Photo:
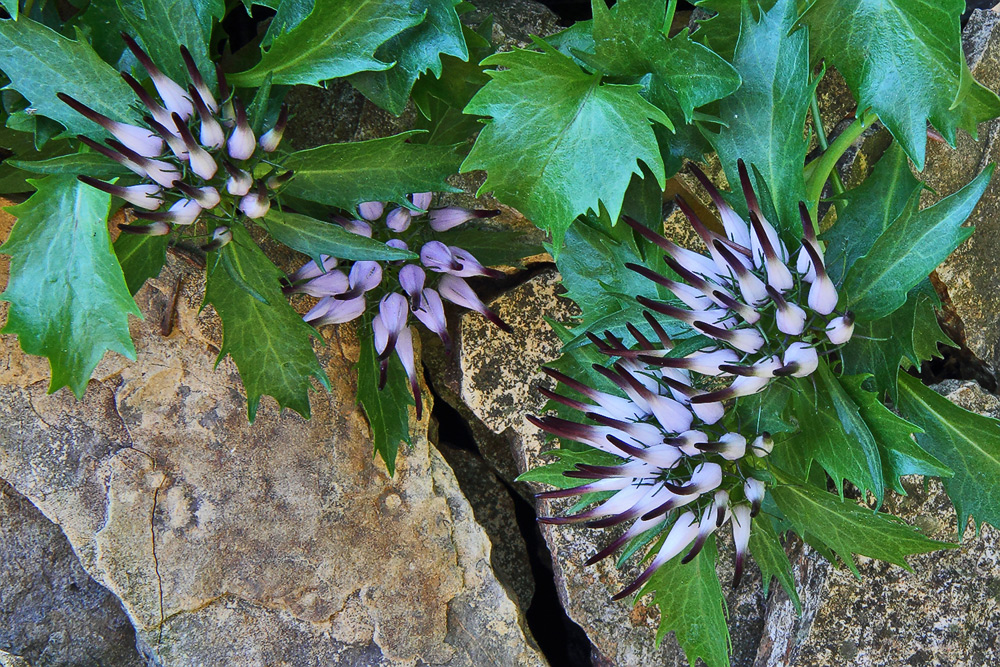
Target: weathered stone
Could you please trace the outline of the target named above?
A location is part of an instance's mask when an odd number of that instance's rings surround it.
[[[401,452],[394,479],[372,462],[369,429],[354,401],[352,366],[358,346],[350,328],[331,329],[319,354],[335,384],[332,394],[314,393],[310,422],[264,399],[254,425],[247,424],[245,400],[235,368],[228,359],[214,369],[221,329],[211,308],[200,311],[203,279],[172,258],[162,275],[136,296],[146,320],[131,322],[139,360],[133,364],[110,356],[101,363],[82,402],[65,391],[45,395],[45,381],[31,374],[7,376],[0,390],[0,475],[62,527],[87,572],[120,598],[149,653],[162,664],[411,664],[416,660],[437,664],[480,665],[487,655],[509,665],[544,665],[544,659],[528,644],[516,609],[490,568],[490,545],[447,466],[425,438],[427,423],[413,423],[414,445]],[[156,323],[179,275],[181,279],[174,333],[163,338]],[[23,356],[13,336],[2,337],[5,358],[20,364]]]
[[[537,369],[559,356],[560,343],[543,318],[567,321],[578,312],[567,299],[559,296],[558,272],[547,269],[489,304],[514,326],[514,335],[503,334],[474,314],[463,316],[457,343],[457,368],[447,378],[455,396],[475,418],[480,426],[513,450],[518,473],[549,462],[542,454],[554,445],[545,442],[544,434],[524,419],[527,414],[541,414],[546,399],[535,390],[539,385],[552,386],[551,380]],[[552,556],[559,595],[569,617],[586,631],[600,660],[616,665],[686,665],[678,645],[671,636],[658,650],[653,641],[659,610],[641,603],[632,609],[627,602],[610,602],[610,597],[627,584],[636,573],[634,566],[619,572],[608,559],[590,568],[582,564],[611,538],[612,532],[575,527],[542,526],[542,532]],[[752,664],[764,612],[758,572],[752,568],[746,581],[732,597],[735,664]],[[720,559],[720,571],[725,578],[732,575],[727,557]],[[537,511],[543,515],[556,511],[548,502],[541,502]]]
[[[860,581],[845,568],[833,568],[806,546],[793,557],[795,574],[806,613],[800,619],[785,596],[778,593],[769,605],[766,629],[756,667],[816,667],[834,664],[848,664],[864,667],[935,664],[961,666],[991,665],[1000,663],[1000,650],[994,640],[1000,621],[1000,532],[986,525],[978,537],[971,525],[965,531],[960,548],[910,557],[913,573],[882,562],[859,557]],[[903,478],[908,496],[888,495],[885,510],[919,527],[926,534],[940,540],[954,540],[957,528],[955,513],[939,482],[931,481],[925,489],[920,478]],[[995,416],[1000,415],[1000,400],[972,382],[949,381],[935,388],[963,408]]]
[[[980,359],[994,368],[1000,367],[1000,277],[996,269],[996,248],[1000,246],[1000,180],[995,176],[966,224],[976,228],[975,233],[937,269],[937,274],[947,294],[947,302],[959,320],[958,333],[963,336],[965,345]],[[925,191],[923,204],[927,204],[954,193],[969,182],[986,166],[1000,160],[1000,119],[980,125],[978,142],[963,132],[958,133],[957,150],[933,141],[928,147],[927,164],[923,177],[934,191]],[[992,90],[1000,90],[1000,15],[992,11],[976,10],[972,15],[963,33],[963,45],[975,78]]]
[[[146,663],[137,653],[135,633],[118,600],[84,571],[62,532],[34,506],[0,479],[0,648],[12,655],[7,659],[0,657],[0,664],[45,666],[66,665],[105,665],[109,667],[139,667]]]
[[[1,650],[0,651],[0,667],[31,667],[31,664],[27,660],[20,656],[14,655]]]

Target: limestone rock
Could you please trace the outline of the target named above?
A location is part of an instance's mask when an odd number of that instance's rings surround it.
[[[145,664],[136,650],[135,633],[118,600],[85,572],[59,528],[5,482],[0,481],[0,650],[0,665],[21,666],[90,665],[99,664],[111,667],[140,667]]]
[[[203,279],[172,258],[162,274],[136,296],[146,321],[132,320],[139,361],[132,363],[109,357],[99,366],[82,402],[65,391],[45,395],[46,382],[32,375],[5,376],[0,392],[0,475],[61,527],[87,572],[119,598],[148,652],[159,664],[388,665],[414,664],[479,665],[492,658],[511,665],[545,664],[521,629],[519,613],[490,568],[490,546],[446,463],[426,441],[426,423],[413,423],[414,444],[401,452],[395,479],[372,461],[369,428],[355,403],[352,364],[359,350],[349,327],[329,331],[320,355],[330,377],[338,380],[331,395],[313,394],[311,422],[264,399],[255,424],[247,424],[245,401],[235,367],[227,359],[214,369],[221,329],[211,308],[200,312]],[[175,331],[164,338],[156,325],[180,276]],[[23,356],[13,336],[0,339],[5,357],[19,364]]]
[[[966,224],[977,227],[975,233],[937,269],[937,274],[947,292],[948,302],[960,321],[963,341],[978,358],[996,369],[1000,366],[1000,275],[996,270],[996,248],[1000,246],[1000,181],[996,175]],[[928,147],[927,164],[923,177],[936,193],[924,192],[925,204],[955,192],[970,181],[989,164],[1000,160],[1000,143],[997,139],[1000,128],[1000,119],[980,125],[978,142],[964,133],[959,133],[957,150],[932,141]],[[992,11],[977,10],[972,14],[963,34],[963,45],[974,75],[982,84],[994,91],[1000,89],[1000,15]]]
[[[1000,532],[986,525],[978,537],[971,527],[965,531],[960,549],[934,552],[910,558],[914,573],[885,563],[859,557],[860,582],[845,568],[834,568],[805,546],[792,557],[805,615],[797,618],[790,602],[780,593],[771,601],[757,667],[817,667],[834,664],[849,664],[864,667],[935,664],[972,667],[1000,663],[1000,651],[993,640],[1000,621],[1000,603],[997,592],[1000,581]],[[957,527],[955,513],[939,482],[933,481],[925,488],[919,478],[904,478],[908,496],[887,496],[886,510],[915,525],[932,538],[954,541]],[[961,407],[993,416],[1000,416],[1000,400],[972,382],[949,381],[935,388]]]

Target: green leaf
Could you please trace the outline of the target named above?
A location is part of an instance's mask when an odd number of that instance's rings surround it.
[[[869,375],[849,376],[841,377],[841,384],[858,407],[859,413],[874,437],[882,454],[883,471],[885,482],[893,487],[896,492],[906,496],[905,490],[899,479],[902,475],[916,474],[928,476],[945,477],[953,475],[951,470],[923,449],[915,441],[912,435],[923,432],[919,427],[901,418],[884,406],[876,393],[865,390],[862,386]]]
[[[736,405],[735,412],[744,424],[748,424],[757,433],[767,432],[773,434],[779,433],[792,432],[796,430],[796,426],[788,421],[787,416],[791,391],[785,384],[778,382],[771,382],[764,390],[756,394],[740,398]]]
[[[19,5],[18,0],[1,0],[0,4],[7,12],[12,19],[16,20],[18,16]]]
[[[27,171],[38,174],[56,174],[85,175],[104,180],[110,180],[117,177],[132,175],[131,171],[119,164],[97,153],[75,153],[42,160],[6,160],[5,164]]]
[[[839,494],[843,497],[843,480],[847,479],[863,492],[871,490],[880,504],[885,494],[880,454],[874,437],[859,413],[858,407],[825,362],[821,360],[814,377],[817,383],[814,390],[812,378],[798,381],[798,390],[792,398],[792,404],[801,430],[788,441],[792,450],[798,450],[802,456],[815,460],[826,470],[835,483]]]
[[[186,88],[189,76],[180,53],[180,45],[187,46],[199,70],[208,81],[214,81],[215,70],[209,51],[209,42],[214,21],[222,19],[225,14],[225,2],[221,0],[117,0],[122,14],[139,37],[153,62],[167,75]]]
[[[498,199],[518,209],[541,228],[553,234],[553,255],[558,255],[565,231],[577,216],[604,206],[612,221],[617,220],[632,173],[641,174],[640,161],[647,165],[662,188],[665,184],[665,172],[650,121],[670,125],[667,115],[641,98],[638,86],[602,84],[602,76],[584,72],[577,64],[540,40],[535,40],[542,53],[520,50],[495,54],[482,63],[506,68],[488,72],[492,78],[472,99],[464,112],[490,117],[460,171],[487,170],[487,178],[479,192],[492,190]]]
[[[650,84],[651,88],[659,84],[665,88],[664,94],[682,113],[684,121],[691,122],[694,109],[729,95],[740,86],[740,77],[730,64],[704,46],[691,40],[685,30],[670,40],[664,30],[669,27],[673,18],[674,2],[668,9],[667,0],[619,0],[611,10],[602,0],[592,0],[594,54],[576,54],[590,64],[597,65],[606,75],[642,77],[650,72],[655,83]],[[668,111],[665,104],[657,104],[663,111]]]
[[[771,493],[778,507],[799,534],[818,539],[838,555],[859,579],[860,575],[852,554],[862,555],[889,562],[911,570],[904,557],[957,546],[952,544],[929,539],[895,517],[859,506],[853,500],[842,500],[822,489],[790,483],[785,483],[771,488]]]
[[[917,444],[955,472],[953,476],[942,480],[945,490],[955,507],[958,516],[959,538],[971,515],[979,528],[985,522],[997,527],[1000,523],[1000,423],[996,420],[975,414],[961,408],[922,384],[918,379],[906,374],[900,374],[898,407],[902,415],[922,428],[924,432],[916,434]]]
[[[381,61],[374,56],[376,50],[390,38],[424,20],[424,13],[411,11],[412,0],[355,0],[351,2],[322,3],[290,31],[274,36],[273,41],[257,65],[250,69],[227,77],[232,84],[241,87],[254,87],[260,85],[268,74],[272,75],[274,85],[310,84],[317,85],[324,81],[364,71],[377,71],[389,69],[394,63]]]
[[[754,21],[744,4],[743,28],[733,63],[743,82],[739,90],[721,102],[719,116],[724,125],[717,134],[705,133],[719,155],[729,184],[739,184],[737,162],[740,158],[757,169],[765,182],[761,184],[751,168],[751,178],[759,194],[764,184],[771,194],[779,220],[772,221],[784,236],[798,238],[801,234],[801,221],[798,205],[806,198],[803,167],[808,146],[803,132],[814,86],[810,81],[808,35],[805,30],[795,30],[797,14],[794,0],[779,0],[770,11],[762,13],[759,21]],[[733,205],[744,214],[747,210],[740,196]]]
[[[522,482],[535,482],[545,484],[559,488],[571,488],[579,486],[587,481],[575,478],[567,477],[563,473],[576,469],[577,464],[598,465],[622,465],[622,458],[587,446],[587,448],[579,451],[567,449],[557,449],[548,451],[543,454],[559,458],[555,462],[534,468],[520,475],[515,481]]]
[[[655,572],[636,597],[637,600],[647,593],[653,593],[653,602],[659,606],[661,617],[656,633],[657,646],[667,633],[673,631],[690,664],[694,664],[699,657],[709,667],[729,667],[730,638],[725,616],[725,599],[716,572],[717,549],[714,534],[708,540],[699,554],[687,564],[681,564],[680,558],[671,559]]]
[[[442,56],[452,56],[465,61],[470,57],[463,34],[461,22],[454,8],[461,0],[415,0],[411,11],[426,11],[426,18],[419,24],[410,28],[391,38],[379,47],[375,55],[377,59],[386,62],[395,62],[394,66],[386,70],[359,73],[351,77],[350,82],[369,99],[394,114],[399,115],[404,109],[414,84],[422,72],[431,72],[437,77],[441,76],[443,67]]]
[[[321,221],[304,215],[271,209],[261,223],[272,237],[295,250],[309,256],[321,266],[320,254],[347,260],[383,260],[388,261],[413,259],[417,257],[413,252],[390,247],[379,241],[348,232],[338,224]]]
[[[24,352],[48,357],[52,374],[49,393],[67,385],[79,399],[83,396],[91,373],[108,349],[135,360],[135,349],[129,333],[128,314],[142,317],[127,288],[121,269],[113,253],[107,227],[111,196],[83,184],[73,177],[53,175],[30,183],[38,190],[25,203],[6,209],[18,219],[0,253],[11,255],[10,282],[1,299],[11,303],[4,333],[16,334]]]
[[[893,142],[886,150],[867,179],[858,187],[842,195],[843,205],[838,207],[836,224],[822,236],[827,245],[824,258],[827,270],[834,282],[839,284],[850,267],[868,252],[879,237],[904,211],[908,203],[919,194],[922,184],[912,174],[907,156],[898,142]]]
[[[106,137],[104,130],[72,109],[56,97],[56,92],[64,92],[97,111],[115,120],[134,123],[140,120],[132,105],[138,103],[131,90],[115,70],[101,59],[81,36],[75,41],[62,36],[47,27],[23,17],[18,20],[0,20],[0,68],[11,80],[9,86],[27,98],[36,113],[61,123],[73,134],[82,134],[95,138]]]
[[[941,330],[934,310],[938,303],[936,294],[928,279],[911,290],[904,305],[889,315],[873,321],[855,323],[854,337],[840,350],[847,374],[873,373],[877,393],[881,396],[888,395],[894,403],[897,396],[897,378],[901,364],[906,360],[915,365],[940,355],[937,349],[938,343],[954,346]]]
[[[290,31],[297,27],[313,10],[316,0],[268,0],[273,4],[272,8],[276,10],[276,14],[272,18],[267,30],[261,42],[263,48],[269,47],[277,36]]]
[[[416,144],[407,141],[419,132],[411,131],[384,138],[352,143],[331,144],[293,153],[284,161],[284,168],[295,170],[295,175],[285,187],[284,191],[293,196],[353,211],[359,203],[366,201],[392,201],[402,204],[407,193],[432,191],[441,192],[454,192],[458,190],[447,183],[447,177],[455,173],[461,160],[454,146],[436,146]]]
[[[764,595],[767,595],[772,577],[777,579],[784,589],[795,606],[797,613],[802,614],[802,606],[795,585],[788,556],[773,526],[771,518],[767,514],[762,514],[752,522],[749,549],[762,574]]]
[[[395,473],[395,462],[400,442],[410,444],[409,415],[409,406],[414,403],[404,371],[396,355],[392,355],[388,369],[386,385],[382,390],[378,390],[379,378],[379,360],[373,344],[370,326],[363,326],[359,329],[361,350],[357,367],[358,374],[357,397],[365,412],[372,430],[374,453],[379,454],[387,466],[390,476]]]
[[[699,8],[714,12],[715,16],[697,21],[699,26],[694,34],[695,38],[705,44],[724,58],[732,59],[740,35],[741,23],[744,14],[743,7],[748,3],[751,10],[759,8],[768,11],[775,4],[775,0],[765,0],[747,3],[742,0],[695,0],[694,4]]]
[[[908,207],[879,237],[865,256],[853,264],[844,281],[842,299],[859,320],[873,320],[891,313],[905,303],[908,292],[932,271],[973,232],[972,228],[962,226],[975,207],[990,181],[994,168],[990,165],[960,191],[919,212],[915,211],[915,204]]]
[[[871,107],[913,160],[919,170],[923,170],[928,119],[954,146],[956,128],[961,127],[975,136],[977,123],[1000,115],[1000,99],[971,79],[962,50],[960,17],[965,9],[964,0],[813,0],[801,19],[810,29],[814,58],[824,58],[836,67],[857,97],[859,110]]]
[[[121,233],[114,244],[114,251],[117,257],[130,293],[134,296],[142,287],[147,279],[158,276],[166,261],[166,252],[169,236],[155,236]]]
[[[316,333],[289,304],[282,293],[279,281],[284,275],[265,255],[241,225],[230,227],[234,240],[208,257],[208,265],[214,268],[208,276],[204,303],[214,306],[223,322],[223,344],[218,359],[230,355],[238,367],[247,394],[249,420],[254,421],[261,396],[267,394],[274,397],[281,408],[289,407],[308,419],[310,413],[309,392],[311,386],[310,377],[314,377],[329,391],[329,381],[312,348],[311,339]]]
[[[441,233],[436,234],[435,239],[451,246],[459,247],[469,252],[485,266],[521,266],[525,258],[546,252],[538,238],[530,230],[518,231],[511,229],[476,228],[467,223],[460,227]]]

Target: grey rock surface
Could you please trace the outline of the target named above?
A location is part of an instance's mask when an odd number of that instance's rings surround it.
[[[18,665],[18,658],[35,667],[103,665],[107,667],[140,667],[146,664],[137,651],[135,632],[119,601],[85,572],[60,529],[26,499],[0,479],[0,650],[9,654],[7,658],[0,657],[0,664]]]

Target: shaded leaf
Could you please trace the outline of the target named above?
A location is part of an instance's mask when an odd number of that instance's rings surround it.
[[[763,582],[763,594],[767,595],[772,578],[777,579],[795,606],[797,613],[802,614],[802,606],[795,585],[790,562],[778,535],[775,530],[770,515],[762,514],[752,522],[749,546],[750,552],[761,571]]]
[[[550,485],[559,488],[571,488],[579,486],[588,481],[564,476],[564,472],[576,469],[577,464],[599,465],[604,466],[619,465],[623,462],[620,457],[589,447],[579,451],[567,449],[557,449],[544,452],[545,455],[555,457],[559,460],[552,463],[534,468],[518,476],[515,481],[522,482],[533,482]]]
[[[395,471],[395,461],[400,443],[410,444],[409,415],[409,406],[414,404],[404,370],[396,355],[392,355],[389,365],[386,384],[382,390],[378,390],[379,374],[379,360],[373,344],[370,326],[364,326],[359,330],[361,350],[357,367],[358,377],[357,396],[371,426],[374,450],[384,461],[391,477]]]
[[[186,89],[189,77],[179,50],[180,45],[186,46],[191,53],[198,68],[207,81],[214,81],[215,71],[209,51],[209,42],[214,21],[221,21],[225,13],[225,2],[221,0],[118,0],[118,6],[154,63],[168,76]]]
[[[128,329],[128,314],[142,317],[127,288],[122,272],[113,252],[107,227],[111,196],[83,184],[73,177],[53,175],[30,183],[38,190],[25,203],[6,209],[18,219],[0,253],[11,255],[10,281],[1,298],[11,304],[3,333],[16,334],[25,353],[48,357],[52,374],[49,393],[67,385],[79,399],[83,396],[91,373],[108,349],[135,360],[135,349]]]
[[[6,160],[5,163],[13,167],[36,174],[53,174],[86,175],[103,180],[110,180],[117,177],[130,175],[133,173],[121,165],[97,153],[73,153],[42,160]]]
[[[124,275],[129,292],[134,296],[142,287],[147,279],[154,278],[159,275],[166,261],[166,252],[169,236],[155,236],[121,233],[114,243],[114,250]]]
[[[541,254],[546,252],[539,239],[531,230],[518,231],[513,229],[493,229],[472,227],[467,223],[459,228],[436,234],[434,238],[450,246],[457,246],[469,252],[485,266],[507,266],[518,267],[522,265],[525,258]]]
[[[270,209],[261,223],[271,236],[280,242],[299,252],[308,255],[321,266],[320,254],[347,260],[398,260],[413,259],[418,256],[409,251],[390,247],[379,241],[349,232],[338,224],[326,222],[300,214]]]

